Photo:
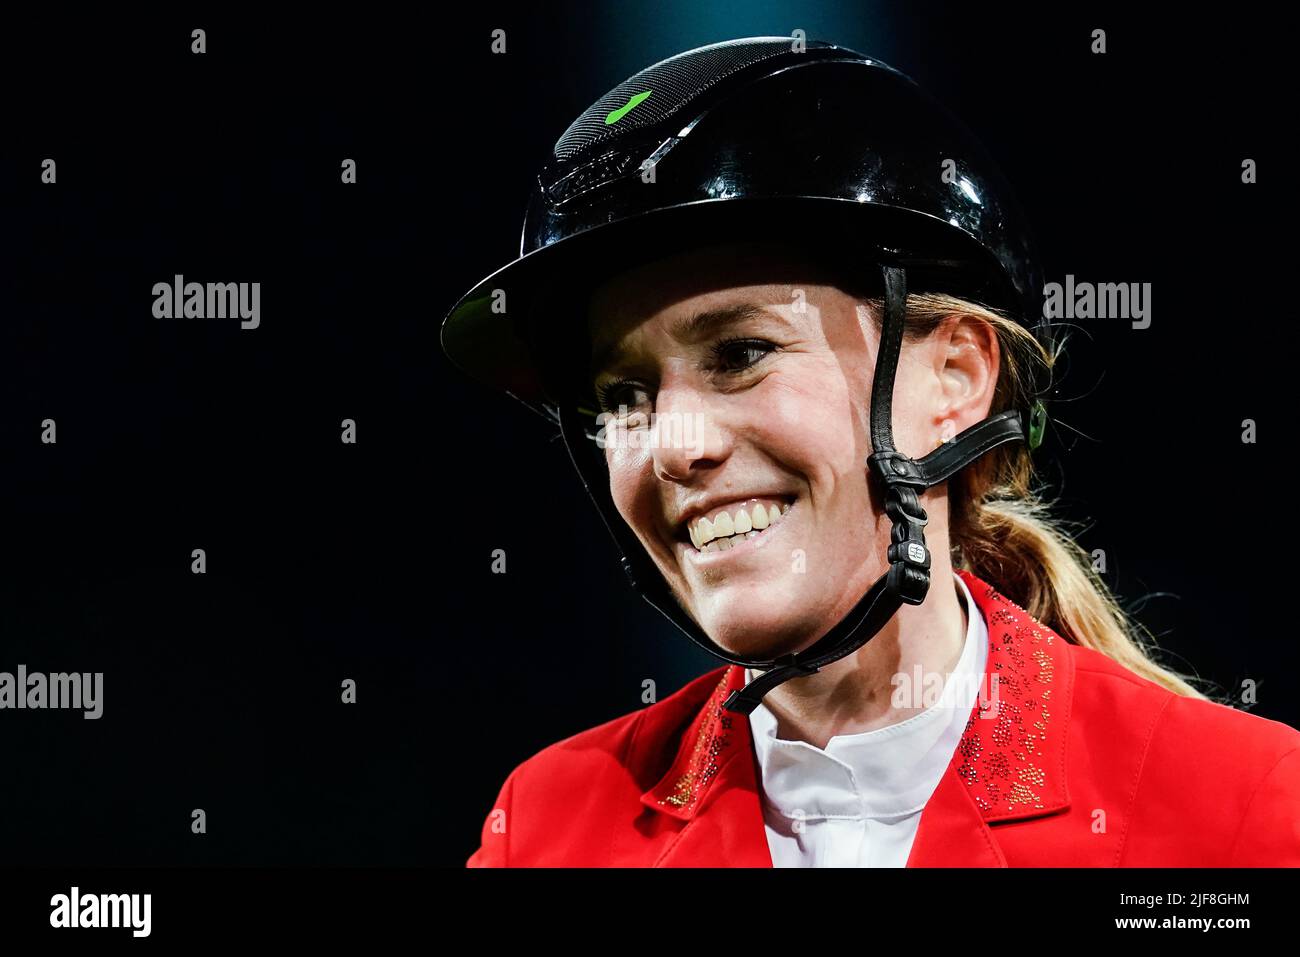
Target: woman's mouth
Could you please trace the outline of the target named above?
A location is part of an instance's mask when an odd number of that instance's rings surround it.
[[[765,496],[745,499],[723,505],[691,520],[684,529],[691,547],[687,550],[695,557],[733,549],[761,537],[782,520],[793,504],[794,497]]]

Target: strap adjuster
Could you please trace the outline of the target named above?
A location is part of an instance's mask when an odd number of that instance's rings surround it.
[[[931,554],[925,542],[924,528],[928,523],[928,517],[913,488],[901,484],[886,489],[885,511],[892,520],[891,542],[886,555],[891,567],[888,575],[889,587],[904,603],[916,605],[922,604],[928,592],[930,580]]]
[[[868,458],[867,463],[870,469],[888,489],[903,487],[924,490],[930,486],[917,462],[905,454],[895,450],[873,452]]]
[[[909,487],[894,487],[886,490],[885,511],[894,524],[896,532],[901,525],[917,526],[916,537],[921,536],[919,530],[928,524],[928,516],[921,504],[915,490]],[[896,536],[895,541],[899,540]]]

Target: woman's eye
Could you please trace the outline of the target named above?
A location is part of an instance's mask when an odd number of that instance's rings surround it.
[[[734,339],[717,343],[709,350],[708,367],[712,372],[731,373],[742,372],[750,368],[777,349],[776,344],[764,339]],[[617,418],[629,417],[634,413],[647,413],[651,410],[653,399],[648,388],[636,380],[621,379],[595,385],[596,397],[601,410]],[[628,427],[633,427],[633,423],[629,420]]]
[[[718,371],[727,372],[742,371],[755,364],[775,349],[774,344],[765,340],[745,339],[720,343],[714,350],[714,364]]]
[[[625,415],[646,408],[649,403],[648,391],[642,386],[633,382],[618,381],[596,386],[596,390],[601,409],[615,416]]]

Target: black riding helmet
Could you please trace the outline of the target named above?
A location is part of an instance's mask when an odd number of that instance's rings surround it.
[[[923,529],[928,520],[917,493],[944,481],[988,450],[1013,439],[1038,445],[1046,422],[1045,403],[994,414],[918,460],[896,451],[892,440],[891,405],[908,289],[957,294],[1006,313],[1049,342],[1028,229],[1004,179],[970,133],[910,79],[876,59],[829,43],[788,38],[748,38],[701,47],[664,60],[625,80],[583,112],[561,137],[536,179],[524,222],[520,258],[488,276],[460,299],[443,322],[442,345],[454,362],[470,375],[507,392],[559,425],[571,458],[620,551],[622,564],[635,589],[696,644],[725,661],[767,672],[730,696],[724,707],[746,714],[778,683],[816,671],[862,647],[904,603],[921,604],[928,593],[930,560]],[[880,486],[892,528],[889,568],[845,618],[805,651],[772,659],[739,657],[714,643],[678,604],[658,570],[613,506],[605,460],[592,438],[597,407],[587,375],[586,302],[591,290],[617,271],[684,249],[774,234],[876,280],[883,300],[882,337],[871,397],[871,454],[865,464]]]

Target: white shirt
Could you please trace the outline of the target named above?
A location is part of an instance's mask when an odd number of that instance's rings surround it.
[[[930,707],[905,721],[867,732],[832,737],[824,750],[807,742],[777,739],[777,718],[761,703],[748,715],[761,776],[767,838],[774,867],[906,867],[923,808],[946,771],[975,705],[988,656],[988,628],[963,579],[953,574],[967,611],[968,625],[964,647],[953,674],[945,677],[943,695]],[[758,674],[746,668],[746,683]]]

